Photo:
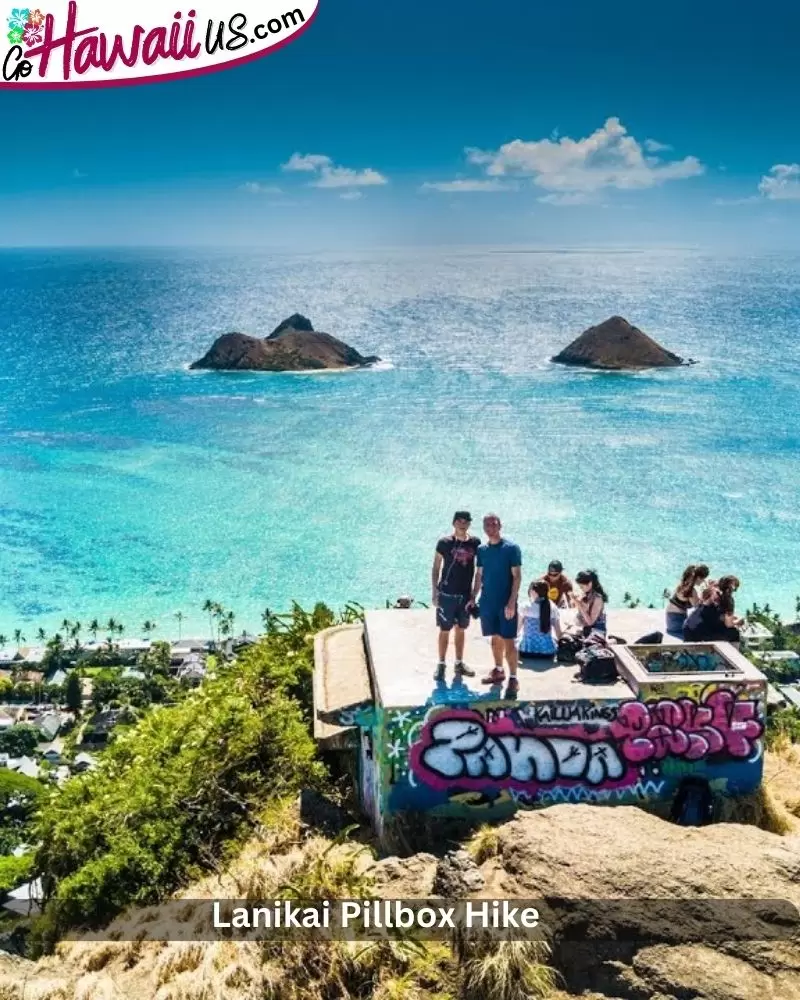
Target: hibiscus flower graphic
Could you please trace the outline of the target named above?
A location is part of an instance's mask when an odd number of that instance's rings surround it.
[[[28,24],[37,27],[42,26],[47,16],[39,9],[36,9],[29,12]]]
[[[43,35],[41,27],[28,24],[24,31],[24,41],[27,46],[33,46],[41,43],[43,39]]]
[[[28,22],[30,14],[30,10],[26,8],[22,9],[12,9],[8,22],[9,27],[12,31],[17,29],[23,32]]]
[[[9,31],[7,37],[10,44],[15,45],[21,44],[23,40],[23,29],[14,27]]]

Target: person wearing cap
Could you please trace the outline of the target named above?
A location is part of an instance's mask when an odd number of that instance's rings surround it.
[[[548,595],[550,600],[559,607],[572,607],[574,603],[573,598],[573,584],[563,571],[563,564],[558,560],[552,560],[549,564],[547,572],[541,577],[541,581],[548,584]]]
[[[460,510],[453,515],[453,533],[438,539],[432,569],[432,602],[436,610],[436,619],[439,630],[438,643],[438,662],[435,677],[436,681],[444,681],[450,632],[455,630],[455,676],[475,676],[475,672],[466,666],[464,659],[465,631],[469,625],[471,596],[477,553],[481,540],[470,535],[471,515],[468,511]]]

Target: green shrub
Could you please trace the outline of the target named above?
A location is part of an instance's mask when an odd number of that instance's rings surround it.
[[[266,637],[174,706],[154,708],[134,726],[121,733],[103,754],[98,770],[73,780],[42,810],[35,870],[42,875],[48,904],[34,935],[35,950],[46,950],[68,927],[100,927],[131,902],[152,904],[214,864],[227,843],[245,833],[269,800],[322,784],[324,775],[309,728],[313,663],[313,633],[335,621],[329,610],[319,605],[310,616],[297,607],[286,619],[271,617]]]

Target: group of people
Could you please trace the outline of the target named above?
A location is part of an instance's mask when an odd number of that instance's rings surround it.
[[[574,583],[568,578],[560,561],[552,560],[544,574],[529,584],[526,601],[520,604],[522,554],[519,545],[503,537],[501,520],[494,512],[483,517],[484,541],[470,533],[472,518],[470,512],[461,509],[454,514],[452,532],[438,540],[432,567],[432,602],[439,631],[436,681],[445,681],[450,633],[454,633],[456,677],[475,677],[475,672],[464,662],[465,634],[472,618],[479,618],[482,634],[491,639],[494,667],[481,681],[489,686],[503,685],[508,667],[508,696],[514,696],[518,690],[518,657],[553,661],[566,630],[562,623],[562,612],[568,608],[574,611],[570,632],[586,638],[593,633],[607,634],[606,606],[609,600],[595,570],[587,569],[576,574]],[[711,582],[709,567],[703,564],[688,565],[670,598],[666,610],[666,633],[687,642],[738,641],[741,621],[735,614],[734,595],[740,584],[735,576],[724,576]]]
[[[735,594],[740,585],[739,578],[727,574],[716,580],[709,580],[710,570],[706,564],[693,564],[686,567],[677,586],[668,601],[666,612],[666,633],[685,642],[702,642],[725,641],[738,644],[743,620],[735,615]]]
[[[585,570],[576,575],[577,590],[567,577],[560,562],[553,560],[543,575],[529,584],[528,600],[520,606],[522,553],[517,544],[503,537],[501,520],[495,513],[483,517],[484,542],[470,534],[472,519],[468,510],[455,512],[452,533],[438,540],[432,568],[432,597],[439,633],[436,681],[444,681],[446,673],[446,658],[451,632],[454,632],[456,677],[474,677],[476,672],[464,663],[465,632],[473,616],[479,619],[483,635],[491,639],[494,667],[481,681],[489,686],[502,685],[506,679],[505,665],[509,673],[507,695],[512,696],[518,692],[518,656],[554,660],[563,631],[559,609],[575,608],[575,629],[587,636],[592,632],[605,633],[607,596],[594,570]]]

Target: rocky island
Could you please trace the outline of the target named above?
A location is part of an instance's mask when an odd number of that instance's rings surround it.
[[[560,364],[578,366],[604,370],[631,370],[661,367],[673,367],[691,363],[664,348],[642,331],[620,316],[613,316],[601,324],[589,328],[551,360]]]
[[[220,336],[205,355],[191,365],[190,369],[201,369],[275,372],[329,370],[366,367],[381,360],[376,356],[363,356],[354,348],[327,333],[315,331],[310,321],[300,314],[295,314],[282,322],[266,339],[239,333],[230,333]]]

